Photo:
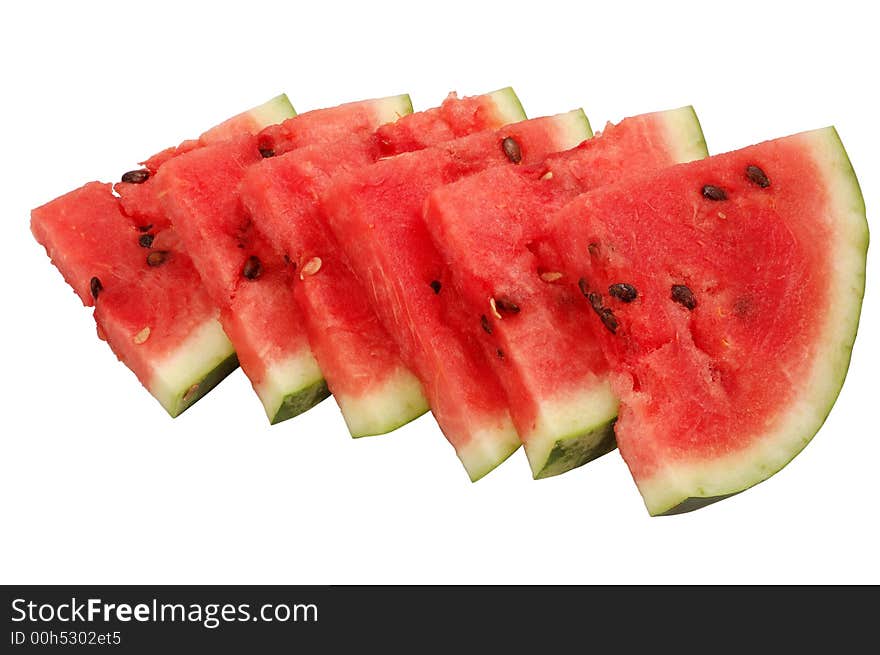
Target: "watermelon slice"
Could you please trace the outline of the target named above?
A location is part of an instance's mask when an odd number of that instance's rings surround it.
[[[617,413],[617,402],[608,383],[606,361],[597,342],[584,336],[577,300],[558,271],[539,270],[536,257],[528,248],[545,232],[545,217],[582,192],[623,177],[707,156],[700,125],[691,106],[628,118],[572,150],[552,155],[543,162],[531,167],[496,167],[434,191],[426,204],[425,219],[436,244],[446,257],[454,286],[468,304],[471,315],[483,318],[472,322],[474,337],[492,354],[501,348],[505,358],[489,357],[508,397],[511,414],[536,479],[555,475],[581,465],[615,447],[612,425]],[[488,304],[489,298],[512,300],[521,310],[515,314],[493,313]]]
[[[238,188],[246,169],[268,156],[307,144],[334,143],[342,134],[369,136],[381,125],[411,111],[410,99],[405,95],[345,104],[334,108],[311,111],[288,120],[264,134],[244,136],[187,152],[163,163],[155,179],[162,207],[179,233],[214,302],[221,307],[221,323],[237,351],[239,362],[250,380],[272,424],[300,414],[329,395],[326,384],[310,349],[300,313],[296,311],[291,284],[294,267],[270,247],[241,205]]]
[[[32,232],[85,305],[94,305],[98,333],[172,416],[178,416],[238,366],[235,353],[218,320],[219,311],[206,292],[191,261],[163,213],[156,208],[151,172],[181,149],[191,150],[242,131],[254,131],[294,114],[289,102],[283,95],[228,120],[199,137],[151,159],[152,168],[127,173],[123,178],[136,181],[119,184],[122,197],[117,199],[110,184],[90,183],[32,211]],[[142,212],[126,210],[141,206],[148,209]]]
[[[654,175],[598,189],[574,200],[552,217],[552,241],[560,259],[554,263],[585,291],[584,324],[601,343],[613,370],[612,387],[622,403],[615,436],[651,515],[688,511],[739,492],[771,476],[787,464],[813,437],[829,412],[843,384],[858,323],[864,288],[868,233],[863,199],[849,160],[834,128],[826,128],[764,143],[697,162],[672,167]]]
[[[526,165],[543,159],[551,152],[570,148],[592,134],[582,110],[565,114],[513,124],[496,131],[485,131],[421,151],[392,157],[346,175],[324,195],[323,206],[329,222],[380,319],[400,349],[403,360],[420,379],[440,427],[455,448],[472,481],[480,478],[509,456],[520,445],[503,393],[478,344],[468,334],[465,326],[474,318],[459,305],[457,295],[443,288],[448,281],[442,258],[434,247],[421,215],[423,202],[433,188],[496,165]]]
[[[402,362],[397,348],[378,319],[321,214],[317,199],[336,175],[399,152],[418,149],[468,133],[500,126],[526,118],[512,89],[508,88],[486,95],[459,99],[452,94],[440,107],[413,114],[393,124],[386,125],[368,138],[355,134],[334,143],[305,147],[262,161],[248,170],[241,185],[242,203],[277,251],[296,263],[301,274],[293,277],[293,294],[305,324],[314,355],[353,437],[387,433],[428,410],[419,380]]]

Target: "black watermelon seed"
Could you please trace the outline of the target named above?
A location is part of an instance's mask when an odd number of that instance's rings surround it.
[[[269,158],[275,156],[275,152],[272,148],[264,147],[260,147],[259,150],[260,155],[264,158]]]
[[[434,292],[435,294],[439,294],[441,290],[442,286],[441,282],[437,280],[434,280],[430,282],[430,286]]]
[[[694,310],[697,305],[696,299],[690,288],[684,285],[672,285],[671,292],[671,298],[676,302],[680,304],[689,310]]]
[[[481,327],[487,334],[492,335],[492,328],[488,319],[486,315],[481,315]]]
[[[152,267],[156,267],[162,265],[166,261],[168,253],[167,251],[154,251],[149,253],[146,259],[147,264]]]
[[[522,159],[522,155],[520,146],[514,138],[510,137],[505,137],[501,143],[502,149],[507,158],[514,164],[519,164]]]
[[[251,255],[246,261],[243,268],[242,273],[245,278],[251,280],[257,279],[260,275],[262,271],[262,264],[260,259],[256,255]]]
[[[707,199],[714,201],[722,201],[727,199],[727,194],[722,188],[712,185],[705,185],[702,189],[702,195]]]
[[[608,292],[611,296],[616,298],[625,303],[629,303],[636,299],[638,294],[636,288],[630,284],[626,283],[617,283],[609,286]]]
[[[155,237],[153,234],[143,234],[139,237],[138,242],[141,247],[148,248],[152,247],[153,242]]]
[[[746,176],[748,180],[762,188],[766,188],[770,186],[770,181],[769,179],[761,168],[755,165],[749,165],[746,169]]]
[[[90,291],[93,298],[97,300],[99,293],[103,290],[103,286],[98,277],[92,277],[90,281]]]
[[[587,298],[593,310],[601,315],[604,306],[601,295],[597,293],[591,292],[587,294]]]
[[[137,228],[138,231],[144,233],[148,232],[153,228],[153,224],[147,224],[149,225],[139,226]]]
[[[518,314],[520,311],[520,307],[516,303],[509,299],[505,298],[495,298],[495,307],[500,312],[514,314]]]
[[[591,256],[596,257],[598,256],[599,252],[599,244],[594,242],[595,243],[590,243],[588,246],[588,250]]]
[[[505,355],[503,350],[499,348],[497,350],[496,348],[496,353],[499,358],[500,359],[504,359]]]
[[[137,184],[141,184],[147,181],[150,176],[150,172],[145,169],[139,169],[126,172],[121,176],[121,181],[125,183]]]
[[[589,285],[586,279],[582,277],[578,281],[578,287],[582,294],[587,298],[589,297]]]
[[[618,322],[611,309],[607,308],[603,308],[598,314],[605,327],[613,334],[615,334],[619,326]]]

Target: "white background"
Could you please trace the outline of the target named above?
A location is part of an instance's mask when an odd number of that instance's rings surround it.
[[[391,435],[352,442],[332,401],[271,429],[240,370],[179,419],[172,421],[96,336],[93,321],[29,234],[29,209],[92,179],[114,180],[141,158],[285,90],[299,111],[356,99],[410,92],[417,109],[434,106],[452,89],[470,95],[512,84],[532,117],[583,106],[597,130],[608,120],[692,103],[697,109],[712,153],[831,123],[838,127],[861,181],[870,215],[879,206],[876,114],[877,25],[853,3],[601,3],[362,2],[340,7],[319,1],[301,9],[290,3],[4,3],[0,20],[2,143],[3,293],[0,487],[0,583],[319,583],[880,582],[877,474],[880,451],[877,416],[878,252],[871,252],[862,324],[848,379],[831,416],[813,443],[784,471],[749,492],[690,515],[650,519],[617,452],[559,478],[533,482],[522,452],[473,486],[429,415]]]

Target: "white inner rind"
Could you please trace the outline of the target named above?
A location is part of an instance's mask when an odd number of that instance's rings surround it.
[[[524,448],[533,474],[536,478],[547,466],[549,456],[557,443],[572,439],[580,439],[587,433],[606,425],[618,415],[618,401],[606,379],[589,388],[582,387],[564,396],[553,399],[542,400],[534,428],[524,435]],[[590,444],[584,443],[581,448],[586,452],[590,449]],[[595,434],[597,440],[605,435]]]
[[[496,116],[502,124],[506,124],[518,122],[526,120],[527,116],[518,97],[512,87],[507,87],[488,94],[489,99],[493,102],[496,110]]]
[[[686,106],[680,108],[663,112],[663,118],[667,135],[667,141],[676,163],[684,163],[702,159],[708,156],[706,141],[698,118],[692,106]]]
[[[357,397],[338,393],[334,395],[352,437],[358,437],[384,434],[397,428],[425,413],[429,408],[421,383],[408,369],[401,367],[395,371],[381,384],[373,386],[370,391]]]
[[[173,417],[180,412],[182,399],[192,386],[200,382],[221,363],[234,354],[234,348],[217,320],[210,319],[197,328],[168,356],[154,365],[149,390]]]
[[[413,107],[409,94],[403,94],[380,99],[374,102],[376,121],[376,125],[379,126],[397,121],[400,118],[413,112]]]
[[[254,121],[258,131],[270,125],[280,123],[287,119],[297,115],[286,94],[282,94],[246,112],[249,117]]]
[[[457,449],[457,454],[472,481],[477,481],[499,465],[518,449],[521,444],[518,434],[508,415],[498,418],[497,427],[475,431],[467,444]]]
[[[284,360],[268,364],[265,376],[259,384],[255,384],[254,388],[263,405],[267,415],[270,421],[274,420],[285,398],[322,382],[323,376],[310,349],[306,348],[300,352]]]
[[[792,137],[803,141],[818,167],[820,179],[825,181],[829,195],[827,214],[833,236],[829,258],[832,266],[827,297],[830,304],[818,316],[826,320],[817,336],[812,368],[794,402],[777,416],[772,428],[750,440],[752,445],[727,456],[708,461],[678,462],[669,465],[650,478],[638,482],[639,488],[650,514],[662,514],[689,498],[709,498],[736,493],[768,478],[781,469],[799,453],[819,429],[833,406],[845,378],[857,329],[864,290],[868,232],[864,202],[854,173],[842,144],[834,128],[830,127]]]
[[[588,119],[583,109],[578,109],[554,116],[554,121],[558,126],[558,150],[567,150],[575,147],[593,136],[593,132]]]

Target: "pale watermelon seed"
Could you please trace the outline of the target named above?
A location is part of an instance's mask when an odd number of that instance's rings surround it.
[[[150,176],[150,172],[145,169],[139,169],[126,172],[121,176],[121,181],[125,183],[138,184],[145,183]]]
[[[548,171],[542,175],[540,179],[543,180],[549,180],[553,178],[553,173],[552,171]]]
[[[196,384],[191,385],[185,393],[182,398],[183,402],[188,402],[192,398],[199,388],[199,383],[194,383]]]
[[[554,282],[562,278],[563,274],[559,272],[540,272],[540,278],[544,281],[549,283]]]
[[[494,298],[490,297],[489,299],[489,303],[492,314],[499,319],[503,319],[497,308],[496,303]]]
[[[322,265],[322,260],[318,257],[312,257],[302,268],[300,274],[300,280],[304,279],[306,276],[310,276],[316,274],[320,269]]]
[[[502,149],[507,158],[514,164],[519,164],[522,159],[522,155],[520,146],[516,140],[511,137],[505,137],[501,143]]]
[[[151,331],[149,327],[146,327],[133,336],[133,341],[136,345],[140,345],[147,341],[150,335]]]
[[[167,251],[154,251],[149,253],[146,259],[146,263],[151,267],[156,267],[162,265],[166,261],[168,253]]]

